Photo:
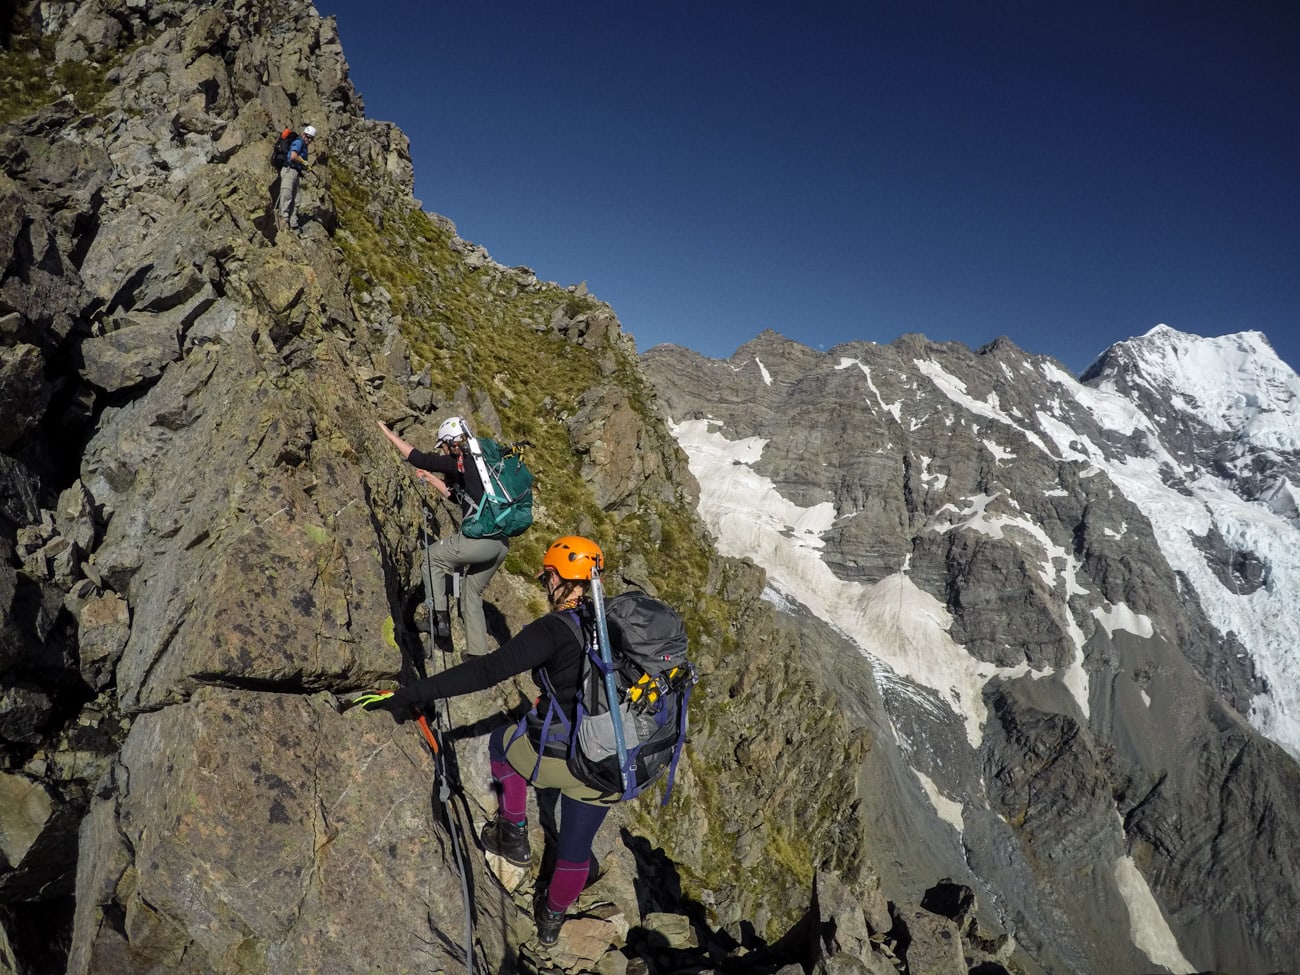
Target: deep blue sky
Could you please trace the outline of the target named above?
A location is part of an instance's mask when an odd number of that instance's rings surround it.
[[[1259,329],[1293,368],[1300,366],[1300,9],[1298,0],[1092,0],[1088,2],[675,2],[462,2],[315,0],[322,15],[335,14],[352,77],[370,117],[394,122],[410,137],[418,198],[505,265],[526,265],[563,286],[583,281],[610,304],[641,350],[670,341],[722,358],[767,327],[818,349],[856,338],[886,343],[909,331],[977,347],[1004,334],[1028,351],[1052,355],[1077,374],[1110,344],[1162,324],[1206,335]]]

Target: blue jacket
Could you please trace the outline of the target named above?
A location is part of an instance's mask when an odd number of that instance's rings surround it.
[[[291,142],[288,152],[288,160],[287,164],[301,172],[304,166],[300,163],[293,161],[293,154],[297,153],[303,161],[308,159],[308,150],[305,142],[302,137],[298,137]]]

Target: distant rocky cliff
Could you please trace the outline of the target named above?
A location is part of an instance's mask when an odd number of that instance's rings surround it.
[[[795,617],[813,615],[838,628],[848,646],[806,645],[805,657],[841,687],[875,687],[880,699],[853,720],[875,730],[875,757],[858,783],[868,825],[864,851],[899,899],[920,898],[938,874],[970,887],[987,926],[1001,923],[1044,971],[1292,971],[1300,958],[1300,939],[1287,919],[1300,907],[1300,872],[1284,851],[1300,840],[1295,697],[1300,525],[1293,509],[1300,428],[1300,381],[1255,334],[1207,340],[1159,329],[1109,352],[1082,386],[1053,363],[1002,340],[976,352],[910,335],[886,347],[857,342],[821,354],[768,332],[721,362],[672,346],[642,356],[702,488],[700,509],[726,555],[751,558],[768,572],[769,597]]]
[[[395,127],[366,119],[333,25],[302,0],[94,0],[13,5],[0,72],[0,973],[501,971],[894,973],[921,975],[1179,970],[1173,952],[1244,975],[1285,966],[1296,892],[1294,849],[1296,764],[1241,717],[1274,684],[1198,606],[1185,574],[1154,559],[1142,512],[1077,459],[1043,457],[1030,436],[1001,440],[986,404],[1029,417],[1055,394],[1010,347],[977,354],[912,338],[861,355],[875,389],[822,355],[768,335],[728,364],[665,351],[640,360],[612,309],[584,290],[501,265],[415,201],[407,142]],[[475,831],[493,805],[482,738],[535,693],[527,677],[449,704],[445,780],[416,730],[339,707],[348,694],[447,665],[455,656],[424,657],[420,542],[450,529],[452,513],[420,489],[377,430],[382,419],[424,444],[449,412],[532,445],[539,518],[488,590],[492,636],[502,641],[543,608],[531,576],[550,537],[577,530],[598,539],[615,575],[645,583],[684,612],[703,679],[693,700],[691,741],[669,806],[650,797],[617,810],[596,845],[604,870],[551,953],[538,949],[528,911],[533,880],[482,856]],[[804,550],[826,553],[813,589],[892,584],[906,619],[860,599],[881,630],[946,618],[957,652],[924,629],[912,641],[918,671],[939,659],[963,674],[930,687],[863,655],[857,626],[790,582]],[[276,231],[268,157],[274,132],[311,122],[321,131],[302,191],[303,234]],[[688,422],[769,443],[698,482]],[[810,520],[774,520],[717,492],[753,468]],[[1269,578],[1269,553],[1207,538],[1205,562],[1234,578]],[[943,365],[983,407],[956,418],[920,377],[918,360]],[[773,535],[768,553],[742,552],[716,519],[719,498]],[[1081,610],[1098,614],[1081,664],[1061,596],[1075,579],[1091,590]],[[956,530],[1020,508],[1041,521],[1043,536]],[[1123,886],[1149,885],[1170,932],[1132,919]],[[1074,673],[1070,680],[1004,676],[973,693],[972,669]],[[1133,638],[1119,607],[1146,618],[1159,640]]]

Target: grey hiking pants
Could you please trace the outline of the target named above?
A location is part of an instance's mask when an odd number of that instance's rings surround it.
[[[282,219],[294,229],[298,229],[298,219],[296,206],[301,174],[296,168],[286,165],[280,171],[281,180],[278,204],[278,210]]]
[[[458,533],[434,543],[429,547],[429,561],[432,578],[425,581],[432,591],[434,611],[447,611],[449,604],[447,589],[448,576],[459,568],[465,571],[460,597],[460,611],[466,633],[465,653],[479,656],[489,652],[482,597],[488,584],[509,553],[508,541],[499,538],[469,539]]]

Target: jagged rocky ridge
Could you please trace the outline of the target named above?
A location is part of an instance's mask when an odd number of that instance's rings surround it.
[[[1300,905],[1300,873],[1288,851],[1300,837],[1296,688],[1300,522],[1296,515],[1300,381],[1256,334],[1206,341],[1163,328],[1110,350],[1079,383],[1053,362],[1001,340],[978,351],[909,335],[888,346],[854,342],[822,354],[768,332],[722,362],[666,345],[642,356],[702,488],[700,510],[726,555],[751,558],[768,572],[769,598],[793,618],[816,616],[839,628],[846,646],[805,645],[805,657],[841,687],[857,687],[870,704],[851,719],[873,733],[874,749],[857,785],[868,823],[865,853],[898,899],[917,898],[938,874],[971,888],[977,916],[994,915],[1044,971],[1294,971],[1300,950],[1292,919]]]
[[[332,23],[298,0],[97,0],[19,5],[10,44],[29,105],[0,130],[0,607],[0,736],[0,971],[45,972],[467,971],[539,970],[772,971],[788,966],[886,973],[933,956],[942,973],[968,968],[956,933],[966,914],[890,903],[860,848],[865,829],[843,767],[855,768],[871,745],[789,647],[822,631],[782,632],[754,566],[714,554],[694,510],[698,493],[612,310],[579,288],[540,283],[528,268],[504,268],[414,201],[407,141],[394,127],[365,119]],[[481,736],[530,695],[526,679],[453,705],[452,796],[444,803],[420,736],[377,715],[338,712],[338,697],[427,667],[416,627],[420,535],[448,530],[447,509],[427,502],[375,427],[384,418],[424,442],[448,411],[532,442],[540,482],[539,525],[520,541],[489,593],[494,634],[502,639],[542,608],[530,576],[550,535],[578,530],[600,539],[616,572],[649,584],[686,613],[702,675],[690,744],[671,806],[660,813],[651,799],[617,811],[596,849],[607,868],[547,958],[531,943],[530,877],[496,873],[472,845],[476,824],[492,806]],[[321,130],[302,198],[303,236],[277,235],[271,211],[269,140],[285,123]],[[469,946],[454,836],[461,841],[476,926]],[[1014,945],[970,945],[971,958],[1011,957]]]
[[[465,921],[453,837],[467,841],[476,970],[997,973],[1064,970],[1058,957],[1080,958],[1076,971],[1161,971],[1116,934],[1130,929],[1113,895],[1071,927],[1054,900],[1027,914],[1008,892],[1053,888],[1031,870],[1098,823],[1100,812],[1061,837],[1053,811],[1123,777],[1095,775],[1095,742],[1048,708],[1029,714],[1009,690],[1000,804],[1047,795],[1016,828],[1045,845],[992,881],[961,867],[948,832],[920,798],[881,685],[832,624],[764,602],[762,569],[712,552],[694,511],[702,498],[612,310],[581,290],[540,283],[527,268],[503,268],[411,199],[410,160],[400,131],[366,119],[331,23],[297,0],[203,3],[97,0],[19,7],[55,91],[0,131],[0,626],[0,737],[1,970],[94,972],[465,971]],[[418,441],[450,410],[536,443],[540,517],[488,594],[501,638],[540,609],[528,576],[549,533],[577,530],[597,535],[621,573],[649,583],[686,612],[703,672],[691,743],[672,804],[661,813],[650,799],[618,811],[596,850],[607,867],[548,958],[530,944],[529,876],[497,875],[472,846],[473,822],[491,807],[481,735],[529,695],[528,681],[453,704],[456,793],[444,811],[420,737],[375,715],[337,713],[336,697],[424,665],[415,626],[423,497],[375,431],[376,419],[399,420]],[[309,120],[320,129],[303,238],[277,238],[268,197],[270,133]],[[1129,815],[1161,851],[1184,844],[1158,788]],[[1283,897],[1242,928],[1239,973],[1272,954],[1266,935],[1294,901]],[[897,553],[846,530],[840,558],[889,566]],[[1259,775],[1262,803],[1295,781],[1246,754],[1242,774]],[[1285,886],[1282,862],[1242,896],[1252,906]],[[1059,744],[1076,761],[1040,776],[1036,750]],[[1256,679],[1230,663],[1219,680],[1248,700]],[[782,487],[805,502],[820,499],[816,481],[790,475]],[[990,821],[988,859],[1016,848]],[[446,531],[447,511],[435,505],[428,531]],[[1237,896],[1226,880],[1204,899]]]

